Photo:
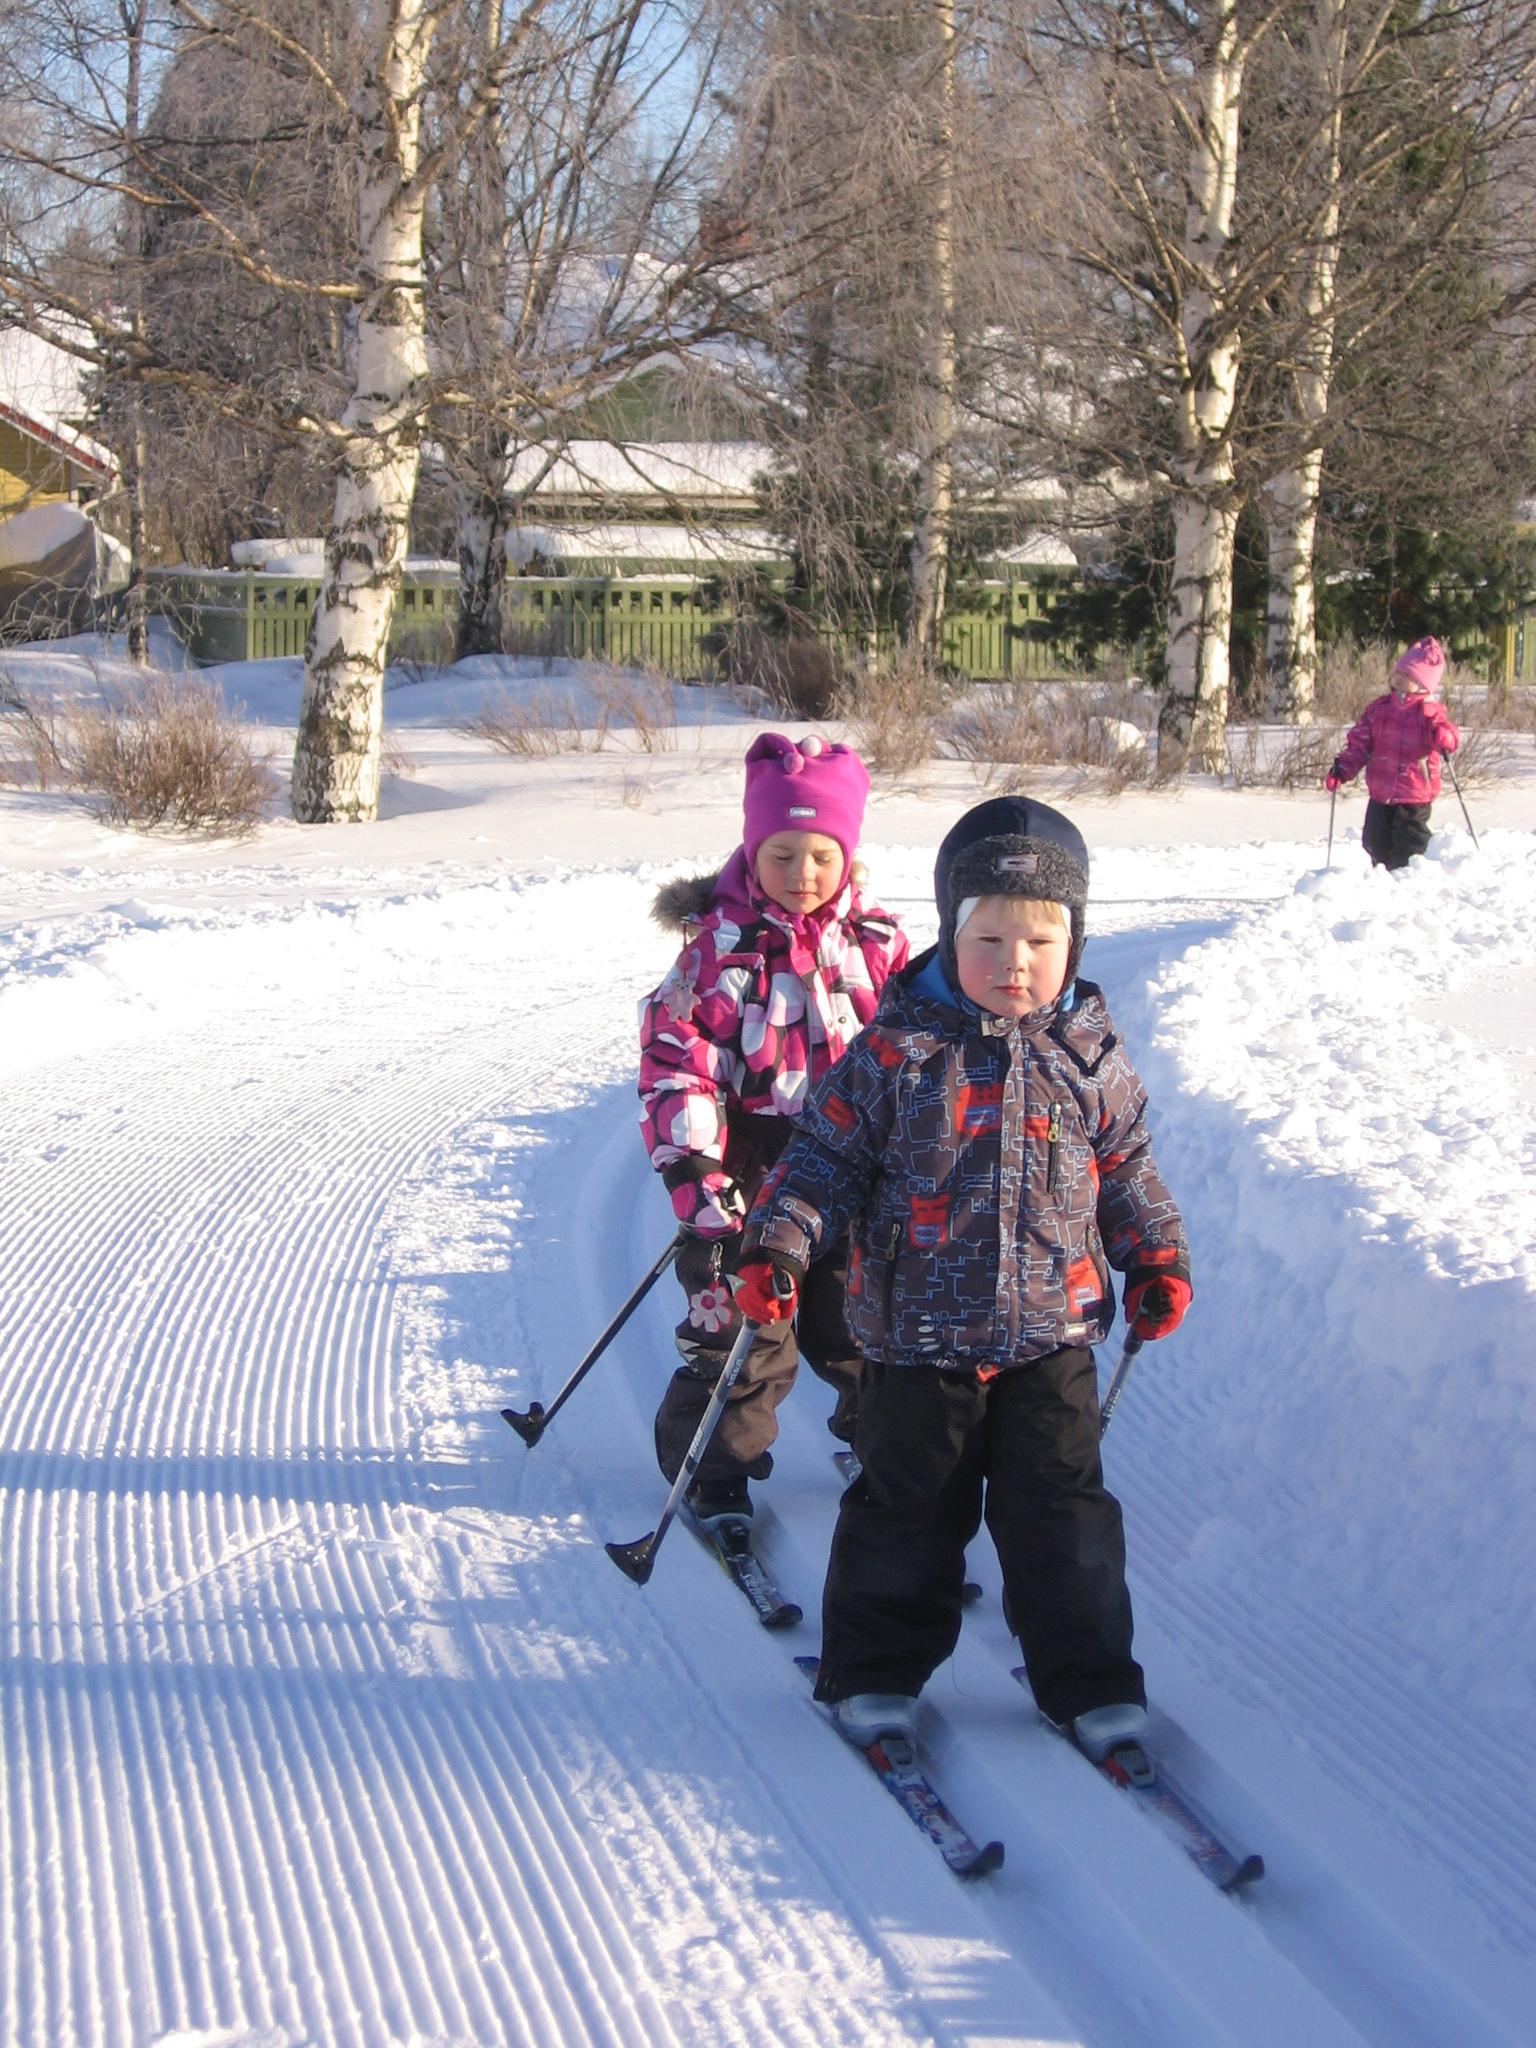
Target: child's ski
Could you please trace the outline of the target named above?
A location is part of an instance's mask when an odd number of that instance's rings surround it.
[[[914,1744],[901,1737],[885,1737],[865,1746],[844,1735],[843,1739],[862,1756],[915,1825],[939,1850],[950,1870],[964,1879],[986,1875],[998,1869],[1004,1860],[1004,1845],[997,1840],[979,1846],[951,1812],[920,1766]],[[820,1662],[816,1656],[797,1656],[795,1662],[814,1685]],[[832,1715],[818,1703],[818,1710],[839,1734],[843,1735]]]
[[[739,1517],[730,1516],[704,1523],[685,1508],[683,1515],[701,1541],[711,1551],[752,1606],[764,1628],[787,1629],[803,1620],[801,1607],[785,1599],[754,1549],[749,1521]]]
[[[1236,1893],[1261,1879],[1266,1872],[1262,1856],[1242,1853],[1230,1848],[1141,1743],[1129,1742],[1117,1745],[1104,1760],[1093,1765],[1113,1785],[1131,1795],[1166,1836],[1173,1840],[1211,1882],[1224,1892]],[[1081,1756],[1070,1730],[1047,1722]],[[1027,1674],[1021,1666],[1012,1671],[1016,1680],[1028,1691]]]
[[[850,1449],[842,1449],[833,1452],[833,1461],[849,1486],[859,1477],[862,1468],[856,1453]],[[967,1580],[962,1589],[962,1600],[967,1606],[982,1598],[982,1587],[976,1582]]]

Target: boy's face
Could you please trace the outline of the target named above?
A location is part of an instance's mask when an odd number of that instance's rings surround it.
[[[1063,907],[1031,898],[991,896],[982,898],[955,938],[955,951],[960,988],[978,1007],[1008,1018],[1023,1018],[1053,1001],[1063,990],[1070,947],[1070,927]]]
[[[776,903],[795,914],[815,911],[833,899],[840,889],[846,864],[840,843],[823,833],[785,830],[774,834],[760,843],[754,865],[755,878],[762,889]]]

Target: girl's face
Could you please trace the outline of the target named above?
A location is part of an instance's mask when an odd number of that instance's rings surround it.
[[[846,865],[842,847],[831,837],[816,832],[786,830],[772,834],[759,845],[754,866],[755,878],[765,893],[782,908],[799,915],[816,910],[832,900],[840,890]]]
[[[960,988],[978,1007],[1007,1018],[1022,1018],[1055,1000],[1064,988],[1070,943],[1069,916],[1060,905],[1036,899],[992,896],[982,898],[955,938],[955,951]]]

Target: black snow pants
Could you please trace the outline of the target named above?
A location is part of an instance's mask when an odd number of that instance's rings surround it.
[[[1072,1346],[986,1378],[925,1365],[866,1363],[860,1386],[856,1447],[864,1470],[842,1498],[825,1591],[818,1697],[830,1701],[867,1691],[915,1695],[954,1649],[960,1630],[965,1551],[984,1515],[1002,1567],[1007,1615],[1019,1638],[1036,1704],[1053,1721],[1064,1722],[1097,1706],[1145,1701],[1143,1673],[1134,1660],[1121,1509],[1103,1483],[1099,1451],[1099,1403],[1092,1351]]]
[[[1405,867],[1411,859],[1425,853],[1431,836],[1431,804],[1387,803],[1369,798],[1362,828],[1362,843],[1372,862],[1392,870]]]

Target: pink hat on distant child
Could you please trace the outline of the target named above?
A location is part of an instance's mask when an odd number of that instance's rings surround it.
[[[870,784],[868,772],[856,751],[840,743],[830,745],[813,735],[797,743],[778,733],[767,733],[756,739],[747,753],[744,807],[744,846],[748,864],[754,869],[758,850],[764,840],[781,831],[809,831],[834,839],[850,863],[858,843]]]
[[[1443,679],[1446,666],[1446,654],[1440,642],[1432,636],[1425,636],[1408,648],[1395,663],[1394,674],[1405,678],[1433,694]]]

